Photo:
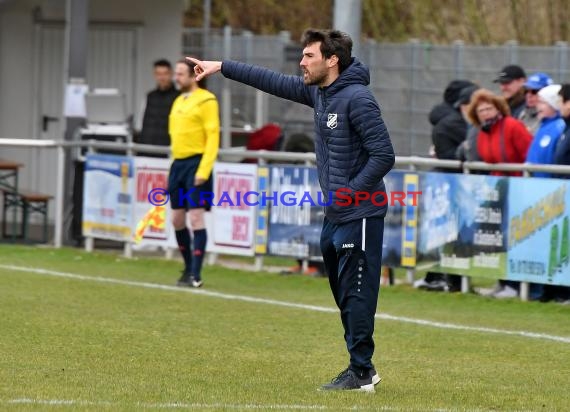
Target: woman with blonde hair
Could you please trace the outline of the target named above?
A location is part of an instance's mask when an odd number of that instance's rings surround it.
[[[486,89],[479,89],[473,94],[467,113],[470,121],[480,129],[477,139],[477,150],[481,159],[488,163],[524,163],[533,137],[528,131],[523,123],[511,116],[509,107],[505,99]],[[521,173],[511,173],[495,171],[491,175],[511,175],[520,176]]]
[[[473,94],[470,105],[467,110],[467,114],[471,122],[480,129],[477,139],[477,147],[480,158],[487,163],[524,163],[533,137],[522,122],[512,117],[509,107],[505,98],[498,96],[486,89],[480,89]],[[512,298],[518,296],[519,282],[501,280],[491,293],[486,295],[498,298]],[[519,176],[523,174],[519,172],[512,173],[495,171],[491,175],[504,176],[508,175]]]

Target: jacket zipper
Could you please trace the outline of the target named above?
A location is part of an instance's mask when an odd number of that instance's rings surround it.
[[[327,190],[331,189],[330,188],[330,181],[327,179],[330,175],[330,163],[328,147],[328,141],[325,135],[324,128],[321,129],[322,121],[326,111],[326,100],[325,91],[321,89],[319,91],[321,94],[322,110],[318,118],[319,124],[319,128],[321,132],[321,139],[323,143],[324,147],[323,154],[326,160],[327,169],[326,171],[325,178],[327,182]],[[325,210],[327,209],[327,206],[324,206]]]
[[[321,89],[320,91],[321,95],[322,105],[322,112],[320,113],[319,120],[319,128],[322,123],[322,118],[323,118],[326,111],[326,100],[325,91]],[[321,138],[326,145],[328,149],[328,140],[327,142],[324,136],[324,133],[321,133]]]

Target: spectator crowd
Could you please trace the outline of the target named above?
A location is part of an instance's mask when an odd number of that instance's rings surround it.
[[[499,85],[500,93],[485,89],[468,80],[452,80],[445,89],[442,102],[434,106],[429,115],[429,120],[432,125],[432,157],[464,161],[483,161],[487,163],[524,163],[544,165],[570,165],[570,84],[557,84],[547,73],[537,72],[528,76],[523,68],[517,65],[509,65],[502,68],[494,80]],[[418,288],[433,290],[460,290],[460,280],[458,276],[431,272],[414,284]],[[530,284],[530,299],[544,301],[555,300],[570,303],[570,288]],[[518,297],[519,283],[511,281],[501,281],[493,289],[481,290],[481,294],[497,298]],[[560,175],[544,172],[533,172],[532,177],[547,177],[570,178],[570,175]],[[490,174],[502,176],[509,175],[520,176],[521,172],[494,171]]]

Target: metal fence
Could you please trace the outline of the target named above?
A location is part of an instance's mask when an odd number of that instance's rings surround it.
[[[567,42],[559,42],[550,47],[523,47],[513,41],[497,46],[466,46],[460,40],[451,45],[436,45],[414,40],[403,44],[379,43],[372,41],[362,43],[360,59],[370,67],[372,89],[379,102],[398,156],[427,155],[431,141],[431,126],[428,120],[428,114],[433,106],[442,101],[444,88],[452,80],[461,78],[470,80],[492,90],[498,91],[497,85],[491,82],[504,65],[515,63],[521,65],[528,74],[539,71],[547,72],[558,83],[570,82],[570,54]],[[187,29],[184,33],[184,55],[204,56],[209,59],[223,59],[224,57],[261,65],[290,74],[298,74],[301,50],[298,44],[292,41],[288,33],[284,32],[274,36],[259,36],[246,31],[231,31],[231,40],[224,41],[224,32],[220,30],[210,30],[205,37],[202,29]],[[302,131],[312,135],[312,110],[299,104],[287,102],[275,97],[266,97],[263,121],[277,122],[284,127],[285,132]],[[231,81],[232,111],[232,122],[235,127],[245,124],[255,125],[256,103],[254,89]],[[221,75],[210,78],[209,88],[220,96],[223,82]]]
[[[71,157],[77,160],[78,148],[85,148],[89,152],[94,152],[98,150],[111,150],[115,153],[130,156],[139,155],[143,156],[147,153],[171,153],[169,148],[142,144],[115,142],[105,142],[93,140],[83,141],[63,141],[32,139],[10,138],[0,138],[0,148],[12,147],[22,150],[39,149],[44,151],[49,150],[55,150],[57,155],[55,164],[51,164],[48,169],[39,171],[39,173],[50,174],[56,182],[54,191],[45,191],[54,197],[55,207],[54,221],[55,230],[53,243],[57,248],[63,244],[64,199],[65,195],[64,179],[66,159]],[[563,175],[570,175],[570,166],[566,165],[519,164],[505,163],[490,164],[483,162],[462,162],[455,160],[440,160],[427,157],[409,156],[396,156],[395,163],[395,168],[419,171],[423,170],[446,169],[461,170],[466,174],[476,171],[493,171],[522,172],[524,176],[530,176],[530,172],[548,172]],[[239,162],[246,158],[257,158],[260,164],[270,161],[289,163],[303,163],[307,165],[314,165],[316,160],[314,153],[277,152],[273,151],[251,151],[240,148],[220,149],[218,158],[220,161]],[[24,167],[30,167],[29,163],[22,162]]]

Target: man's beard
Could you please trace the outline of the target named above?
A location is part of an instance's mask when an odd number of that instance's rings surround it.
[[[306,78],[304,75],[303,78],[305,85],[320,85],[324,83],[327,77],[327,73],[325,72],[320,72],[322,73],[317,73],[312,76],[314,77],[311,77],[309,73]]]

